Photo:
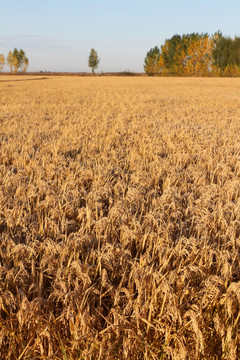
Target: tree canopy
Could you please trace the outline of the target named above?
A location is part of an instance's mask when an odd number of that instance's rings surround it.
[[[145,72],[149,75],[153,75],[159,72],[160,70],[160,50],[156,45],[156,47],[149,50],[145,58],[144,68]]]
[[[240,38],[235,36],[235,40],[229,37],[225,37],[221,36],[219,40],[216,44],[215,48],[213,52],[213,58],[215,62],[215,63],[221,70],[225,70],[227,68],[226,67],[235,65],[236,66],[240,66]]]
[[[9,66],[11,71],[14,72],[22,71],[25,72],[28,66],[29,62],[28,58],[26,56],[25,51],[21,49],[19,51],[16,47],[13,51],[12,53],[11,50],[8,54],[7,61],[8,66]]]
[[[1,72],[5,64],[5,58],[3,54],[0,54],[0,70]]]
[[[158,47],[152,48],[147,54],[144,61],[144,70],[149,75],[167,75],[190,76],[240,76],[240,38],[236,37],[233,39],[223,36],[219,31],[212,35],[205,33],[193,33],[181,35],[177,34],[170,38],[165,40],[164,44],[160,48]]]
[[[91,49],[90,54],[88,60],[88,64],[91,69],[92,69],[92,73],[94,74],[94,70],[97,68],[100,61],[100,58],[99,60],[97,52],[93,49]]]

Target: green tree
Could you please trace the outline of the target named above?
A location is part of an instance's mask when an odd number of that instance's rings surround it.
[[[215,49],[213,51],[213,57],[215,65],[216,65],[222,70],[224,70],[227,66],[231,64],[231,51],[233,43],[233,41],[230,37],[226,37],[222,36],[216,41]]]
[[[97,69],[98,65],[100,61],[100,58],[99,60],[97,52],[93,49],[91,49],[90,54],[88,60],[88,65],[92,70],[92,74],[94,74],[94,70]]]
[[[161,56],[160,49],[156,46],[148,51],[144,61],[144,70],[148,75],[152,75],[160,73],[161,67]]]
[[[232,43],[230,57],[230,62],[233,66],[234,65],[240,66],[240,38],[236,36]]]
[[[3,54],[0,54],[0,70],[1,72],[5,64],[5,58]]]
[[[29,62],[29,61],[25,54],[25,51],[21,49],[19,50],[18,50],[15,48],[12,53],[11,50],[8,54],[7,61],[7,63],[11,70],[11,72],[16,72],[20,71],[25,72],[27,69]]]
[[[180,52],[182,45],[182,38],[180,35],[176,34],[171,39],[167,39],[165,42],[165,43],[161,48],[162,55],[166,68],[171,68],[174,64],[174,59],[176,56],[177,50],[179,50]]]
[[[220,36],[217,40],[215,46],[215,48],[213,52],[213,57],[216,65],[223,71],[228,67],[235,66],[239,67],[240,65],[240,38],[236,37],[233,39],[229,37]]]

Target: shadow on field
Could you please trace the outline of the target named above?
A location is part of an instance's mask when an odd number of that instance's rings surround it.
[[[13,80],[0,80],[0,84],[2,82],[14,82],[25,81],[29,81],[44,80],[49,80],[49,78],[45,77],[41,78],[29,79],[23,79],[15,80],[17,79]]]

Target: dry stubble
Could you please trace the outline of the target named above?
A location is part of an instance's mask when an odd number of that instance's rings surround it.
[[[0,304],[0,341],[1,359],[238,359],[240,352],[239,330],[240,276],[239,252],[240,248],[240,144],[238,136],[240,132],[240,79],[103,78],[55,77],[34,80],[30,77],[4,77],[0,78]]]

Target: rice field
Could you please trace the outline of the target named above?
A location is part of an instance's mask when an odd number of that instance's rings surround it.
[[[240,79],[202,78],[94,77],[29,77],[0,76],[0,360],[24,359],[113,360],[240,359],[240,93]]]

